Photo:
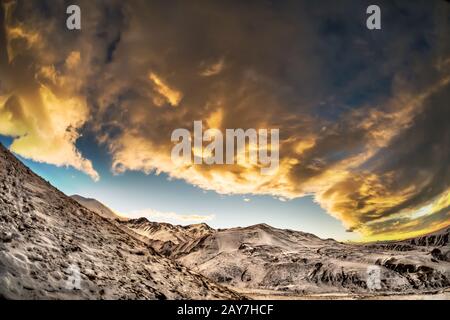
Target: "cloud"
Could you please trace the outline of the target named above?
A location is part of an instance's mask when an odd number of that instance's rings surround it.
[[[189,223],[195,223],[211,221],[215,218],[215,215],[209,215],[187,214],[179,214],[172,212],[162,212],[151,209],[147,209],[143,210],[135,211],[127,215],[129,217],[137,217],[135,218],[145,217],[151,221],[164,222]]]
[[[120,117],[131,120],[106,140],[111,152],[115,171],[138,170],[146,172],[167,173],[170,177],[182,179],[201,188],[225,194],[267,194],[289,199],[314,193],[317,202],[349,228],[371,237],[386,232],[375,223],[397,212],[413,213],[419,206],[431,201],[448,189],[447,180],[427,181],[434,171],[442,170],[447,160],[443,157],[441,163],[423,161],[421,168],[412,168],[406,160],[394,170],[387,163],[398,160],[396,150],[403,149],[401,141],[409,141],[404,147],[409,153],[407,159],[418,158],[416,141],[424,135],[424,143],[430,142],[431,130],[440,131],[434,153],[445,156],[447,133],[445,127],[420,126],[420,116],[426,114],[447,118],[445,108],[436,108],[437,103],[445,103],[446,98],[438,96],[447,91],[449,69],[438,65],[437,60],[450,54],[448,48],[440,47],[435,59],[418,45],[418,41],[433,42],[424,29],[410,30],[407,22],[390,27],[391,32],[368,42],[364,29],[355,26],[358,22],[349,18],[345,9],[332,6],[322,13],[309,6],[288,4],[276,15],[262,7],[249,5],[236,10],[232,5],[183,6],[185,17],[183,30],[179,33],[177,27],[166,23],[158,17],[173,14],[164,7],[140,7],[139,12],[154,12],[152,19],[137,12],[129,17],[129,28],[121,31],[121,42],[116,51],[114,68],[108,78],[120,78],[117,85],[101,97],[110,104],[104,109],[126,104],[127,112]],[[192,122],[199,119],[217,119],[208,126],[220,128],[281,128],[280,169],[274,176],[265,177],[258,174],[259,168],[246,166],[175,166],[169,158],[171,146],[167,138],[175,128],[192,128]],[[158,74],[170,76],[172,82],[185,96],[176,111],[151,107],[154,95],[137,90],[124,104],[124,94],[151,68],[158,70]],[[151,45],[145,46],[147,36],[143,31],[158,29],[161,36],[153,35]],[[224,14],[211,24],[206,16],[219,10]],[[408,9],[410,21],[415,21],[421,8]],[[127,56],[142,56],[138,63],[123,64]],[[227,70],[214,59],[225,54],[227,58]],[[433,193],[419,197],[420,190],[427,190],[438,184]],[[236,26],[232,25],[233,16],[239,16],[241,22]],[[286,52],[295,52],[295,59],[286,60]],[[420,232],[429,231],[433,226],[420,225]],[[197,65],[204,65],[204,72],[197,76]],[[255,28],[241,28],[250,21],[254,24]],[[401,138],[408,132],[416,132],[416,136]],[[117,77],[129,69],[129,77]],[[439,19],[430,12],[430,21]],[[342,45],[335,45],[338,36]],[[293,43],[294,37],[303,40]],[[438,50],[436,44],[429,46]],[[368,92],[361,97],[359,92]]]
[[[223,58],[217,62],[210,65],[205,68],[204,69],[200,74],[205,77],[208,77],[218,75],[223,70],[225,66],[225,62]]]
[[[82,70],[83,66],[79,51],[72,51],[65,56],[62,49],[60,57],[52,57],[47,52],[52,47],[46,42],[50,40],[41,35],[41,32],[52,32],[51,28],[40,29],[13,19],[14,2],[4,3],[0,12],[3,21],[0,32],[0,51],[7,53],[0,58],[0,134],[14,137],[10,150],[24,157],[40,162],[44,162],[60,166],[71,166],[86,173],[93,179],[97,181],[99,177],[91,162],[83,157],[74,144],[80,136],[79,129],[87,122],[89,115],[89,110],[85,96],[80,92],[84,75]],[[66,63],[60,67],[56,66],[65,59]]]
[[[8,106],[8,113],[0,110],[3,133],[24,138],[31,133],[39,137],[31,128],[44,127],[42,135],[60,147],[48,151],[39,138],[34,150],[28,143],[20,152],[30,152],[29,157],[43,157],[37,150],[46,150],[43,161],[59,164],[56,149],[66,150],[63,163],[95,175],[89,168],[89,162],[76,151],[75,142],[83,130],[90,130],[111,154],[113,172],[119,174],[129,171],[162,174],[222,194],[249,194],[268,195],[285,200],[310,195],[329,213],[341,220],[348,230],[363,233],[367,238],[398,237],[431,231],[448,223],[446,195],[450,191],[449,160],[450,133],[448,128],[449,110],[450,45],[448,22],[449,5],[442,1],[432,5],[420,3],[383,2],[383,31],[374,33],[364,27],[365,4],[361,2],[321,5],[297,1],[288,1],[277,4],[233,1],[221,2],[202,1],[194,4],[180,1],[170,5],[157,2],[79,1],[83,11],[83,32],[72,34],[56,31],[58,13],[63,2],[45,8],[23,1],[15,9],[18,16],[28,15],[28,19],[10,24],[25,31],[14,33],[14,43],[1,42],[14,54],[0,52],[1,103]],[[280,129],[280,169],[271,176],[261,176],[260,165],[176,165],[170,160],[172,131],[179,128],[192,129],[193,121],[204,120],[207,128]],[[58,113],[46,111],[56,104],[66,106]],[[33,111],[29,102],[35,100],[44,102]],[[417,211],[426,206],[431,208],[427,214],[418,216]],[[53,119],[62,125],[56,131]],[[16,80],[4,81],[5,74]],[[39,67],[33,72],[29,72],[31,65]],[[9,63],[9,56],[14,56],[14,63]],[[349,11],[362,13],[349,15]]]
[[[180,102],[182,98],[182,93],[177,91],[177,90],[171,88],[162,80],[156,75],[154,73],[150,73],[149,78],[153,83],[154,85],[155,90],[162,96],[160,97],[156,97],[155,96],[154,101],[156,105],[161,106],[162,105],[162,101],[160,99],[161,97],[165,99],[169,104],[173,106],[177,106]]]
[[[390,217],[399,214],[403,215],[403,222],[407,221],[405,215],[412,218],[417,210],[430,203],[438,203],[441,196],[449,191],[449,171],[447,167],[449,151],[447,142],[450,137],[448,127],[442,119],[449,116],[446,103],[450,86],[448,78],[444,78],[434,86],[418,94],[413,100],[408,99],[406,105],[411,106],[416,104],[408,114],[409,119],[404,126],[387,121],[383,121],[381,127],[383,134],[375,134],[384,138],[382,144],[378,138],[373,151],[370,151],[370,156],[364,153],[364,161],[360,163],[354,168],[347,168],[348,174],[343,175],[342,179],[330,185],[317,195],[318,201],[330,212],[356,230],[362,230],[368,236],[376,236],[383,233],[385,229],[378,229],[379,224],[373,222],[385,220]],[[389,126],[395,129],[394,134],[390,133],[386,135]],[[364,144],[369,146],[374,144],[367,140]],[[398,234],[402,233],[401,228],[397,226]],[[427,229],[421,224],[422,230]],[[399,119],[405,119],[404,115]]]

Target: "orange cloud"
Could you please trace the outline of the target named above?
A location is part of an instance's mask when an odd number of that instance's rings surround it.
[[[265,6],[249,3],[237,10],[227,3],[205,2],[201,7],[179,3],[179,10],[168,10],[165,6],[151,2],[139,2],[132,5],[122,2],[111,4],[110,11],[118,14],[113,25],[95,2],[81,0],[91,14],[84,21],[83,34],[67,40],[30,4],[21,9],[32,17],[30,25],[13,21],[11,8],[7,9],[7,41],[2,48],[8,48],[7,67],[0,63],[0,132],[17,138],[13,148],[26,157],[59,165],[70,165],[97,178],[91,163],[80,155],[75,146],[82,127],[87,125],[110,152],[113,172],[119,174],[131,170],[161,174],[219,193],[268,195],[284,200],[314,194],[316,202],[351,230],[362,233],[367,239],[403,237],[430,231],[448,222],[448,193],[450,189],[448,112],[450,68],[448,47],[435,43],[436,39],[428,36],[438,31],[401,23],[371,46],[356,17],[349,17],[345,7],[334,6],[321,11],[304,8],[303,2],[291,2],[276,15]],[[171,132],[178,128],[190,128],[195,120],[203,120],[209,128],[280,129],[280,169],[273,175],[263,176],[259,165],[241,163],[234,165],[177,165],[171,162]],[[430,43],[430,51],[415,49],[424,39]],[[326,24],[330,17],[344,28],[329,28]],[[422,16],[416,8],[408,8],[408,12]],[[184,12],[182,25],[175,12]],[[351,31],[336,37],[340,29]],[[441,37],[448,38],[448,33],[440,32]],[[341,45],[336,45],[335,38],[340,38]]]
[[[164,99],[173,106],[177,106],[180,102],[183,96],[182,93],[170,87],[154,73],[150,73],[149,78],[153,83],[155,89],[161,96]],[[158,106],[162,106],[162,101],[160,100],[154,100]]]
[[[6,50],[7,56],[1,62],[0,82],[4,85],[0,94],[0,134],[13,137],[13,141],[10,148],[14,152],[26,158],[59,166],[70,166],[89,175],[93,180],[98,181],[99,177],[91,162],[83,157],[74,144],[80,136],[78,131],[87,121],[90,113],[85,96],[80,93],[84,78],[83,69],[73,70],[80,64],[81,54],[77,51],[72,51],[65,60],[65,68],[58,70],[54,67],[58,61],[50,58],[46,53],[47,39],[37,30],[28,25],[12,22],[12,13],[15,3],[11,2],[5,5],[6,10],[5,43],[0,43],[0,50]],[[27,56],[31,56],[36,60],[28,66]]]

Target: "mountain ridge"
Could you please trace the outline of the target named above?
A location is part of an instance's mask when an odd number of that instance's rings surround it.
[[[145,217],[136,218],[132,219],[123,217],[116,214],[113,210],[94,198],[87,198],[80,195],[72,195],[71,197],[90,209],[88,203],[91,202],[105,208],[110,211],[113,216],[109,217],[95,210],[91,210],[103,216],[114,220],[119,219],[126,223],[130,223],[136,226],[144,224],[148,224],[164,226],[175,229],[180,228],[185,230],[191,228],[202,228],[211,231],[223,231],[233,229],[260,228],[268,228],[290,232],[297,232],[324,240],[325,241],[334,241],[342,243],[342,241],[339,241],[332,238],[321,238],[311,233],[287,228],[280,228],[274,227],[265,223],[259,223],[247,226],[239,226],[228,228],[220,228],[214,229],[206,223],[201,223],[185,225],[179,225],[163,222],[154,222]],[[399,240],[393,240],[366,242],[353,243],[359,245],[378,245],[391,243],[396,244],[429,245],[435,244],[436,246],[442,245],[444,246],[449,243],[450,226],[448,226],[438,230],[418,236]]]
[[[145,218],[125,220],[106,218],[68,197],[35,174],[0,145],[0,255],[0,297],[10,298],[57,299],[243,299],[234,289],[249,295],[262,289],[292,297],[319,294],[375,295],[422,294],[450,289],[450,247],[445,233],[431,234],[426,239],[418,238],[412,242],[387,246],[382,243],[356,245],[337,242],[332,239],[322,239],[312,234],[286,229],[278,229],[263,223],[251,226],[214,230],[206,224],[182,226],[152,222]],[[78,267],[83,286],[81,290],[70,290],[64,287],[72,275],[67,271],[74,266]],[[378,267],[380,282],[376,288],[371,287],[370,271]]]
[[[126,220],[128,219],[120,216],[111,209],[98,200],[91,198],[86,198],[80,195],[71,195],[70,197],[88,209],[94,212],[107,219],[115,220],[117,219],[122,220]]]
[[[389,246],[382,244],[353,244],[341,243],[331,239],[322,239],[312,234],[286,229],[278,229],[263,223],[251,226],[226,229],[218,229],[188,241],[167,247],[156,245],[155,250],[196,271],[215,281],[249,294],[261,290],[281,293],[288,296],[293,295],[326,294],[335,293],[378,295],[389,295],[403,293],[418,294],[431,291],[447,290],[450,286],[450,268],[449,259],[450,247],[445,245],[422,248],[413,244],[406,250],[401,245]],[[374,268],[379,268],[382,279],[378,288],[370,289],[369,271]],[[150,245],[154,245],[159,240],[154,233]]]

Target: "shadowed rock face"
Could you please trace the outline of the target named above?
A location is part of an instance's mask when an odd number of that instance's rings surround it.
[[[34,174],[0,144],[0,297],[11,299],[208,299],[236,299],[242,297],[232,291],[226,289],[174,262],[157,254],[152,248],[121,229],[118,223],[101,217],[65,195]]]
[[[450,245],[449,241],[450,227],[445,228],[440,230],[429,234],[414,238],[404,240],[400,241],[391,241],[379,242],[366,245],[366,247],[371,247],[375,249],[383,248],[388,250],[397,251],[413,251],[419,249],[422,247],[427,247],[432,249],[435,248],[442,248],[445,254],[448,250]]]
[[[419,246],[440,247],[449,246],[450,231],[450,227],[444,229],[434,233],[412,239],[405,241],[410,243],[413,245]]]

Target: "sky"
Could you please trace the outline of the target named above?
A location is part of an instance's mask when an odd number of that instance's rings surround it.
[[[450,5],[445,1],[378,1],[382,14],[382,30],[367,30],[366,25],[368,1],[170,1],[19,1],[3,0],[0,13],[0,141],[37,173],[67,194],[76,194],[97,199],[123,215],[181,224],[204,222],[218,229],[260,223],[314,233],[320,237],[360,241],[399,239],[435,231],[450,224],[450,89]],[[279,169],[268,175],[261,174],[261,164],[208,165],[204,164],[175,164],[171,158],[171,133],[178,128],[192,129],[194,121],[203,121],[205,129],[280,129]],[[81,7],[83,29],[70,31],[66,27],[66,7],[74,2]]]

